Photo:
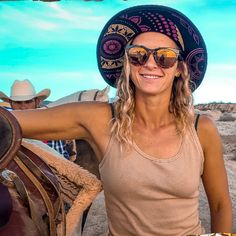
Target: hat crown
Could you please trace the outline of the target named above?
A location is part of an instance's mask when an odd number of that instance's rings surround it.
[[[26,79],[26,80],[21,81],[17,80],[16,79],[11,87],[11,93],[9,98],[5,93],[0,91],[0,99],[7,102],[12,101],[25,101],[30,100],[37,97],[38,99],[39,97],[41,101],[45,100],[50,94],[51,93],[50,89],[44,89],[41,91],[37,93],[36,92],[34,87],[30,81]]]
[[[30,96],[34,97],[36,94],[35,88],[29,80],[24,80],[22,81],[16,80],[13,84],[11,88],[11,92],[10,97],[21,97]]]

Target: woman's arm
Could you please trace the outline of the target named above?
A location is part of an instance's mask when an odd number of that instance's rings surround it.
[[[23,133],[23,137],[42,140],[72,139],[79,138],[87,139],[91,132],[96,132],[96,123],[100,123],[99,119],[103,119],[108,117],[98,117],[98,114],[103,110],[106,105],[105,103],[91,102],[79,103],[73,103],[62,105],[56,107],[45,109],[30,110],[18,111],[11,111],[15,116],[20,124]]]
[[[229,194],[227,177],[226,170],[224,164],[222,146],[220,136],[215,125],[209,118],[205,116],[201,116],[199,122],[198,133],[203,150],[205,159],[204,166],[204,170],[202,178],[204,187],[207,195],[210,208],[211,216],[211,232],[225,232],[232,233],[232,209],[231,200]]]

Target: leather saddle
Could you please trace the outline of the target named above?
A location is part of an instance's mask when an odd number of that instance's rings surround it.
[[[27,235],[34,236],[38,235],[42,236],[47,235],[53,236],[58,234],[65,235],[65,209],[64,204],[61,198],[61,191],[58,179],[48,165],[37,155],[25,147],[21,145],[22,138],[20,126],[14,116],[4,108],[0,107],[0,195],[1,199],[0,204],[0,235],[23,236]],[[57,233],[57,226],[60,224],[61,233]]]

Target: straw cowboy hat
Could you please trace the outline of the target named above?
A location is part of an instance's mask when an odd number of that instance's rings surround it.
[[[123,66],[123,59],[125,52],[125,47],[138,35],[145,32],[158,32],[164,34],[172,39],[177,45],[181,49],[183,58],[187,64],[190,72],[190,76],[191,84],[193,84],[192,91],[196,89],[202,82],[207,66],[207,50],[202,36],[197,28],[189,18],[180,12],[172,8],[158,5],[141,5],[122,10],[114,16],[107,22],[102,31],[98,40],[97,47],[97,57],[98,67],[103,78],[111,86],[116,87],[118,81],[120,77]]]
[[[17,80],[16,79],[11,87],[11,94],[9,98],[5,93],[1,92],[0,93],[0,99],[1,99],[6,102],[15,101],[25,101],[30,100],[37,97],[41,99],[41,101],[45,100],[50,94],[50,89],[45,89],[36,94],[36,92],[34,87],[30,81],[26,79],[26,80],[21,81]]]

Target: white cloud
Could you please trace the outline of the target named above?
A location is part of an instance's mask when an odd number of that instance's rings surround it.
[[[50,21],[51,20],[44,20],[48,18],[45,14],[44,18],[42,12],[40,12],[40,8],[35,7],[37,8],[39,12],[37,13],[34,8],[30,8],[26,10],[24,9],[26,8],[21,8],[5,6],[4,10],[1,14],[1,18],[3,22],[4,20],[8,25],[8,32],[12,34],[13,34],[14,30],[16,31],[19,30],[26,30],[28,29],[35,30],[35,28],[39,28],[41,30],[52,30],[57,28],[55,23]]]
[[[68,29],[80,29],[93,30],[97,30],[99,24],[100,25],[104,25],[108,18],[103,15],[96,15],[92,8],[85,7],[78,4],[74,5],[74,4],[69,5],[71,6],[64,5],[60,5],[57,3],[52,3],[48,5],[53,11],[46,11],[47,16],[48,18],[49,16],[52,21],[57,22],[58,26]]]
[[[32,24],[42,30],[53,30],[58,28],[56,24],[49,22],[41,20],[34,20],[36,21],[32,22]]]
[[[70,20],[74,19],[74,16],[68,11],[67,11],[61,7],[56,3],[49,3],[49,5],[48,6],[54,10],[54,17],[61,18],[61,19]]]
[[[45,44],[58,43],[79,43],[77,42],[96,43],[96,38],[108,18],[104,15],[100,15],[96,11],[84,6],[82,7],[78,4],[69,4],[59,5],[58,3],[36,4],[32,7],[21,7],[4,5],[3,10],[0,15],[0,24],[2,26],[0,38],[1,38],[1,43],[0,47],[3,48],[11,42],[15,45],[25,45],[34,47],[36,44],[38,48]],[[89,30],[88,34],[82,34],[82,30]],[[3,27],[4,24],[8,27]]]

